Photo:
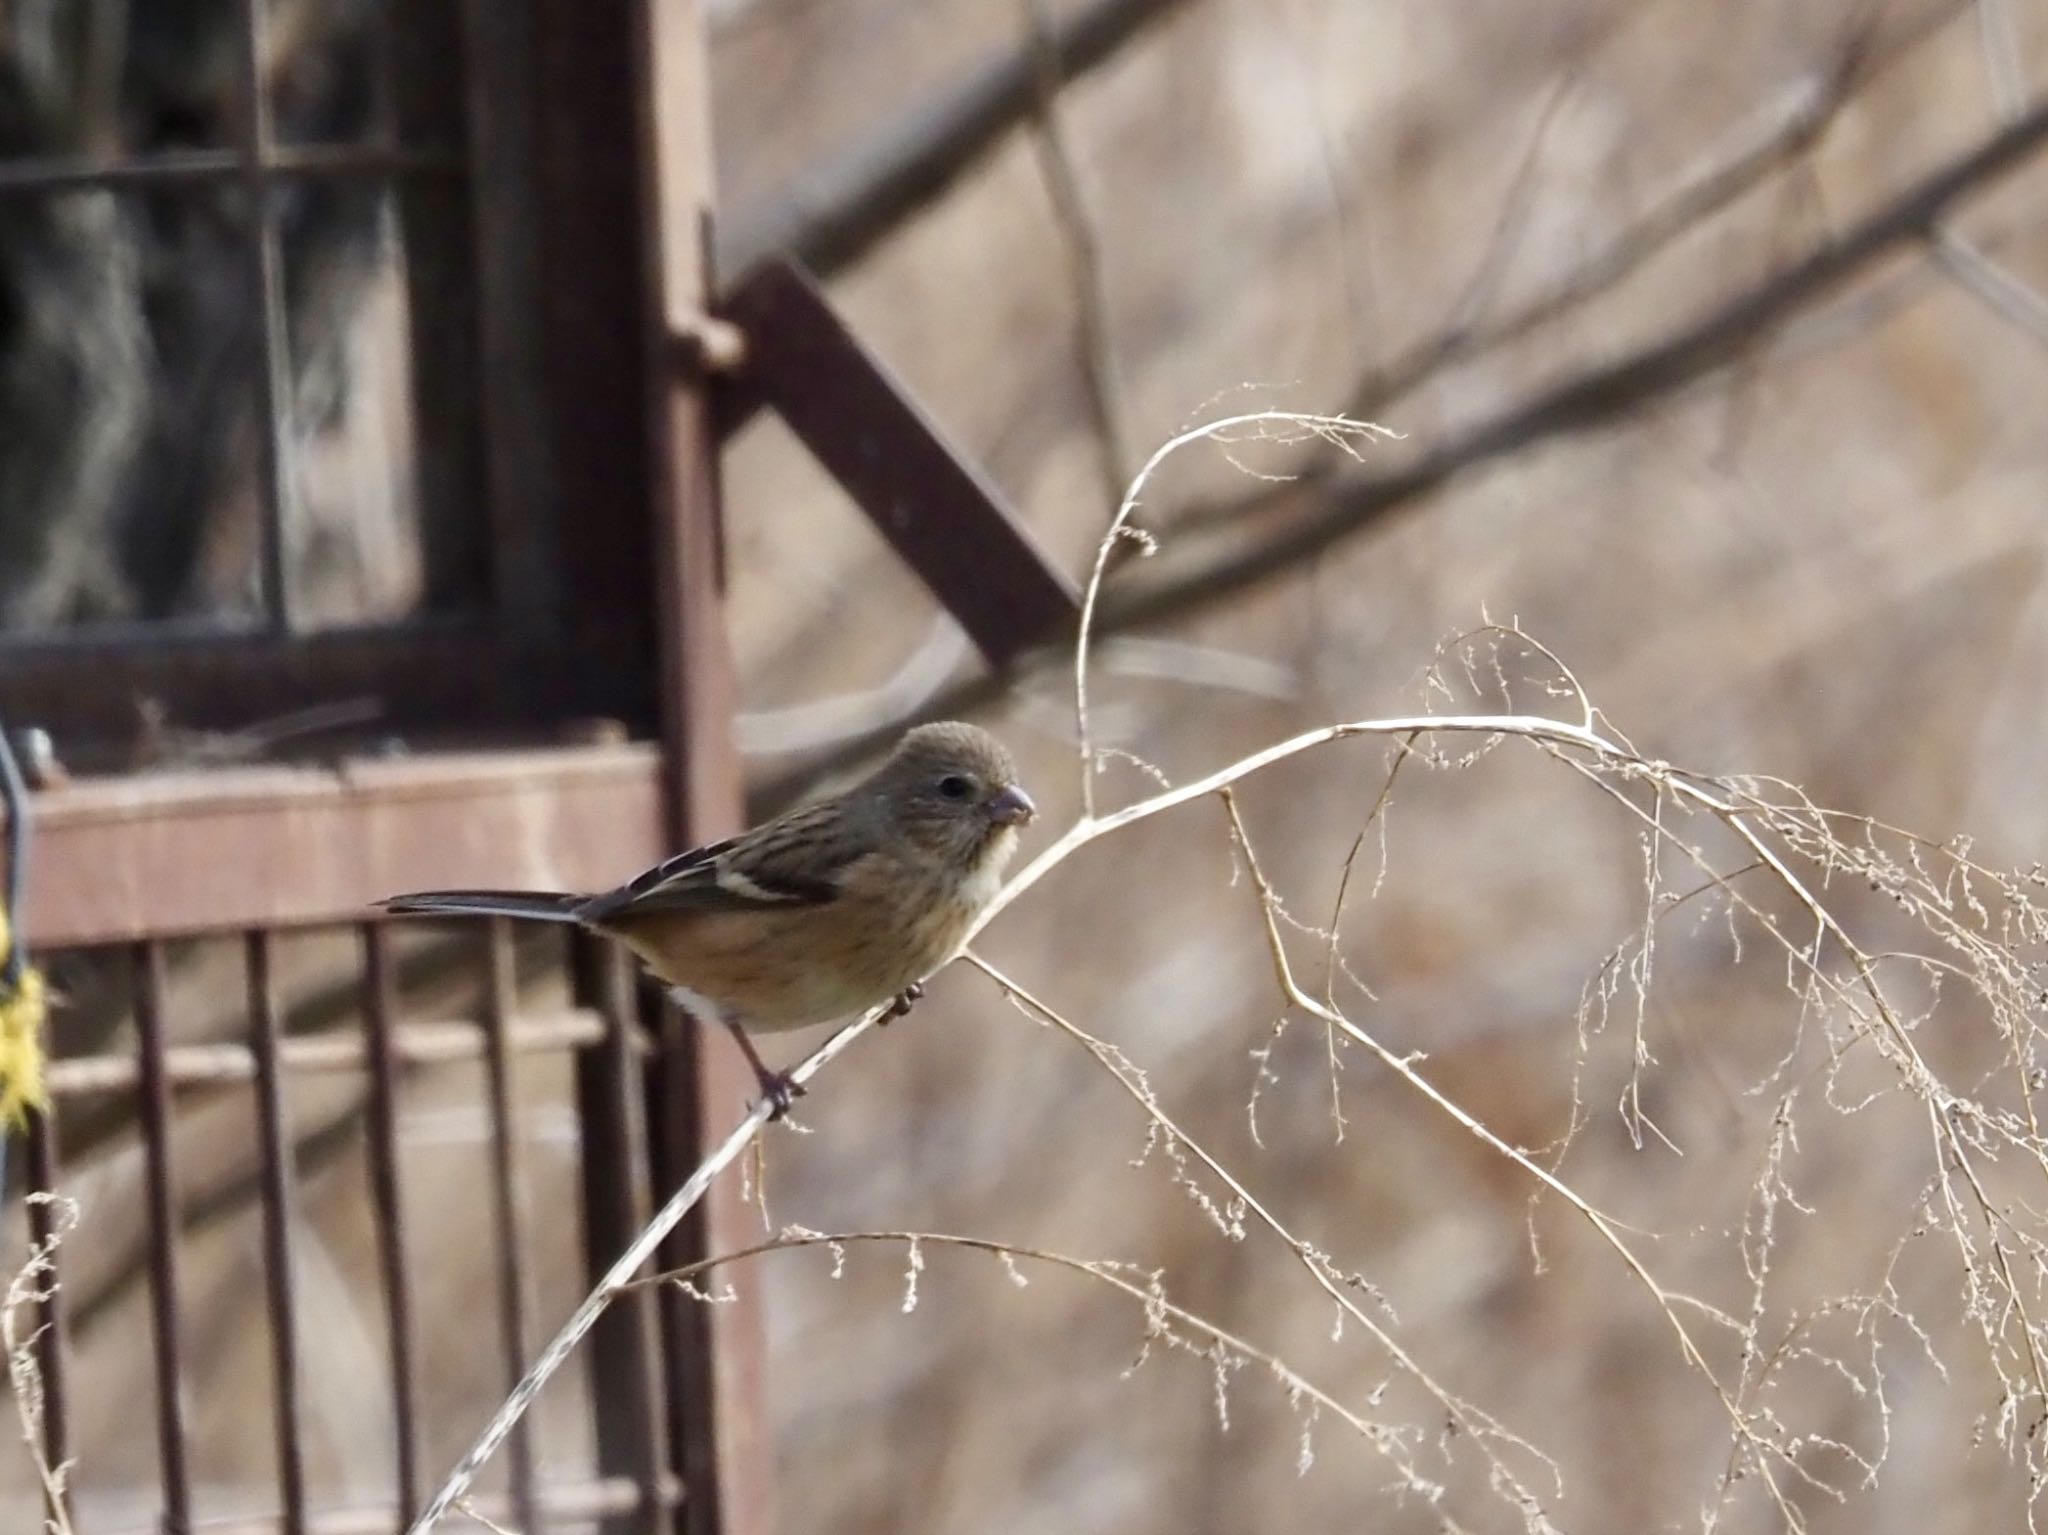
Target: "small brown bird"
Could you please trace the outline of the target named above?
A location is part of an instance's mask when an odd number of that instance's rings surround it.
[[[670,858],[613,890],[598,894],[456,890],[408,894],[378,903],[393,914],[498,916],[573,924],[626,943],[686,1007],[714,1015],[730,1029],[779,1115],[798,1089],[764,1064],[744,1030],[782,1031],[844,1017],[892,999],[906,1012],[925,978],[953,958],[998,887],[1023,825],[1036,813],[1002,744],[978,726],[948,721],[912,728],[870,777],[837,795],[792,811],[747,832]]]

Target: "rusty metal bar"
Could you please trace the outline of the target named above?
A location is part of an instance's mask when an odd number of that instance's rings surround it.
[[[548,109],[532,113],[539,217],[523,234],[534,242],[542,281],[530,316],[543,366],[543,400],[549,423],[550,511],[560,525],[574,518],[574,537],[556,537],[552,564],[562,618],[573,630],[603,628],[622,637],[642,691],[641,722],[652,732],[658,703],[654,665],[660,642],[651,577],[656,568],[649,470],[658,460],[647,439],[649,313],[642,253],[644,149],[639,137],[635,76],[645,54],[637,35],[644,0],[592,6],[588,0],[532,0],[531,17],[533,93]]]
[[[729,433],[760,404],[773,409],[841,485],[975,642],[991,664],[999,667],[1072,626],[1079,618],[1078,590],[1046,555],[994,485],[957,450],[882,362],[861,344],[802,270],[788,261],[770,261],[748,274],[725,299],[721,312],[746,335],[745,361],[737,383],[722,403],[721,428]]]
[[[84,190],[219,185],[246,177],[248,166],[239,150],[179,150],[146,154],[111,162],[72,157],[44,157],[0,162],[0,197]],[[272,147],[260,157],[259,168],[269,180],[370,179],[423,176],[458,178],[466,174],[466,162],[458,151],[385,146],[307,145]]]
[[[530,1318],[533,1307],[528,1273],[522,1261],[526,1189],[514,1126],[516,1103],[512,1035],[517,997],[510,923],[499,917],[487,921],[485,937],[486,988],[484,996],[490,1126],[490,1147],[499,1274],[499,1327],[506,1368],[506,1390],[516,1387],[530,1355]],[[512,1499],[522,1535],[543,1535],[537,1497],[535,1457],[525,1421],[513,1428],[507,1444]]]
[[[146,941],[135,946],[132,957],[136,986],[135,1010],[141,1060],[140,1109],[146,1158],[150,1240],[151,1293],[156,1372],[156,1406],[166,1535],[184,1535],[191,1523],[191,1496],[182,1401],[184,1378],[178,1330],[178,1214],[172,1168],[170,1087],[165,1069],[164,960],[160,944]]]
[[[649,746],[618,746],[350,762],[341,768],[251,768],[83,782],[37,796],[39,857],[31,873],[23,924],[33,948],[71,947],[118,940],[357,919],[368,902],[400,891],[458,884],[567,889],[600,889],[643,867],[663,844],[658,752]]]
[[[630,1478],[618,1477],[541,1487],[538,1502],[544,1512],[566,1522],[589,1521],[632,1512],[646,1501],[639,1485]],[[328,1507],[310,1513],[305,1535],[399,1535],[404,1528],[385,1506]],[[285,1535],[280,1518],[239,1516],[199,1520],[191,1535]],[[499,1522],[514,1516],[511,1499],[480,1492],[465,1501],[478,1513]],[[82,1535],[163,1535],[160,1527],[152,1524],[86,1532]],[[662,1484],[658,1501],[666,1509],[682,1501],[681,1481],[670,1476]]]
[[[420,1483],[416,1357],[412,1296],[406,1272],[404,1227],[398,1161],[397,1108],[397,1059],[394,1044],[395,987],[388,947],[389,930],[382,922],[365,922],[361,929],[365,968],[370,1080],[369,1104],[371,1189],[391,1359],[400,1512],[406,1515],[420,1503]]]
[[[550,547],[549,501],[553,493],[553,464],[544,399],[543,325],[537,322],[544,292],[539,246],[532,233],[539,225],[534,14],[531,5],[505,5],[502,0],[460,0],[467,134],[471,171],[473,263],[476,288],[481,415],[493,611],[506,625],[535,627],[560,610],[561,571]]]
[[[410,411],[415,449],[412,477],[420,509],[417,521],[425,579],[421,605],[433,612],[488,607],[493,583],[493,525],[487,509],[484,445],[478,430],[485,383],[479,364],[479,291],[471,187],[415,178],[393,186],[407,315]],[[451,0],[385,0],[380,7],[386,122],[399,142],[463,143],[466,126],[463,22]]]
[[[65,1304],[59,1283],[64,1262],[61,1252],[52,1257],[54,1267],[39,1309],[37,1355],[43,1389],[43,1451],[51,1466],[62,1466],[70,1457],[69,1407],[65,1337]],[[54,1195],[57,1191],[57,1159],[55,1109],[53,1104],[31,1118],[26,1135],[27,1189]],[[40,1245],[50,1241],[56,1225],[55,1213],[49,1204],[35,1201],[27,1209],[31,1242]]]
[[[600,1006],[607,1020],[606,1044],[577,1058],[578,1117],[583,1130],[582,1174],[586,1268],[593,1281],[605,1274],[643,1226],[650,1211],[648,1146],[641,1100],[642,1078],[631,1047],[630,991],[621,950],[580,932],[570,935],[572,982],[578,999]],[[642,1290],[616,1302],[591,1332],[588,1343],[599,1471],[629,1476],[651,1492],[666,1473],[664,1418],[653,1294]],[[650,1500],[628,1516],[605,1521],[602,1535],[663,1535],[659,1504]]]
[[[393,1028],[392,1052],[402,1066],[445,1064],[484,1058],[495,1046],[490,1021],[481,1024],[464,1021],[402,1023]],[[164,1070],[173,1086],[260,1082],[264,1067],[262,1048],[231,1042],[166,1048]],[[530,1015],[506,1020],[505,1047],[520,1054],[579,1049],[605,1038],[605,1021],[596,1010],[571,1010],[558,1015]],[[339,1029],[286,1037],[275,1044],[277,1064],[283,1071],[312,1073],[363,1069],[371,1060],[371,1046],[359,1031]],[[134,1056],[106,1054],[53,1060],[46,1067],[45,1083],[54,1097],[64,1097],[124,1090],[139,1082],[140,1068]]]
[[[250,1016],[262,1156],[262,1196],[266,1282],[273,1356],[274,1411],[280,1489],[283,1503],[282,1535],[307,1535],[306,1491],[300,1415],[298,1342],[291,1259],[294,1188],[293,1146],[287,1131],[280,1065],[280,1022],[274,981],[272,936],[260,930],[249,933],[246,941]]]
[[[654,632],[659,658],[667,842],[688,847],[735,831],[743,815],[741,782],[731,725],[736,693],[725,616],[719,439],[708,386],[694,351],[680,367],[672,345],[710,306],[716,280],[710,246],[715,199],[705,18],[700,0],[639,0],[634,9],[633,84],[642,168],[643,339],[658,605]],[[690,1535],[766,1535],[772,1526],[772,1465],[762,1387],[763,1322],[751,1292],[731,1306],[691,1305],[671,1291],[659,1297],[665,1378],[676,1407],[668,1449],[689,1488],[678,1529]],[[709,1032],[670,1021],[659,1032],[662,1048],[646,1102],[655,1175],[674,1188],[700,1155],[704,1120],[746,1100],[747,1079],[735,1053],[711,1046]],[[663,1251],[669,1261],[683,1261],[742,1243],[749,1218],[734,1180],[719,1180]]]
[[[726,1530],[766,1530],[771,1504],[767,1474],[773,1458],[765,1404],[765,1327],[757,1292],[743,1288],[726,1305],[705,1306],[669,1286],[659,1293],[670,1388],[695,1416],[671,1423],[672,1453],[694,1495],[686,1504],[683,1528],[690,1535],[717,1535]],[[643,998],[643,1014],[661,1042],[648,1085],[648,1112],[653,1131],[656,1178],[664,1189],[679,1187],[701,1157],[709,1126],[721,1126],[753,1090],[750,1075],[719,1035],[651,987]],[[664,1267],[680,1266],[715,1251],[730,1251],[746,1243],[754,1228],[737,1183],[721,1195],[717,1190],[661,1248],[658,1261]]]
[[[284,632],[292,628],[287,541],[296,495],[288,433],[293,415],[293,394],[282,254],[276,211],[271,207],[269,178],[263,163],[273,139],[265,62],[269,0],[243,0],[239,40],[243,109],[239,144],[253,262],[261,312],[263,429],[259,451],[262,542],[260,553],[264,614],[270,626]]]

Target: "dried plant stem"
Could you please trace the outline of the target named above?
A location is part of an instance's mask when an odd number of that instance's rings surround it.
[[[1876,958],[1858,944],[1754,823],[1770,808],[1753,799],[1747,803],[1716,791],[1671,768],[1639,764],[1644,771],[1657,771],[1662,788],[1714,816],[1751,850],[1755,859],[1809,914],[1815,925],[1810,945],[1794,945],[1753,902],[1724,884],[1730,900],[1753,916],[1809,979],[1867,1021],[1874,1014],[1886,1058],[1926,1107],[1937,1159],[1945,1155],[1964,1175],[1974,1203],[1990,1237],[1993,1259],[2006,1289],[2006,1302],[2020,1326],[2037,1399],[2048,1409],[2048,1362],[2043,1359],[2038,1331],[2026,1309],[2000,1229],[2011,1224],[1990,1199],[1972,1169],[1969,1142],[1959,1133],[1957,1119],[1968,1115],[1996,1137],[2012,1139],[1999,1124],[1950,1091],[1925,1060],[1911,1032],[1884,993],[1876,972]],[[1676,837],[1624,794],[1602,782],[1612,796],[1710,875],[1713,870],[1700,849]],[[1833,941],[1847,958],[1854,976],[1854,989],[1821,969],[1819,961],[1823,940]],[[1966,1275],[1977,1284],[1975,1264],[1958,1221],[1950,1223]],[[2018,1146],[2041,1160],[2048,1151],[2036,1138],[2033,1143]],[[1855,995],[1869,1002],[1870,1014],[1864,1014]]]
[[[533,1400],[679,1222],[703,1197],[718,1174],[736,1160],[769,1120],[773,1107],[765,1100],[757,1103],[668,1200],[573,1313],[490,1420],[476,1442],[409,1528],[409,1535],[426,1535],[467,1492],[477,1475],[530,1406]],[[796,1087],[804,1085],[882,1017],[886,1009],[877,1008],[840,1030],[788,1074]]]
[[[1680,1303],[1704,1307],[1703,1303],[1670,1290],[1658,1280],[1624,1237],[1618,1223],[1587,1200],[1559,1176],[1507,1141],[1441,1090],[1418,1070],[1412,1058],[1393,1050],[1337,1010],[1316,999],[1296,981],[1280,930],[1276,895],[1263,872],[1233,802],[1225,798],[1237,844],[1244,855],[1257,896],[1276,979],[1288,1001],[1368,1049],[1387,1067],[1465,1130],[1518,1167],[1577,1211],[1595,1230],[1653,1299],[1675,1333],[1683,1358],[1708,1382],[1723,1406],[1736,1433],[1754,1453],[1754,1463],[1790,1529],[1805,1529],[1803,1517],[1790,1501],[1773,1468],[1774,1459],[1801,1476],[1805,1474],[1790,1453],[1766,1436],[1758,1434],[1719,1378],[1676,1308]]]
[[[1022,0],[1023,17],[1035,69],[1037,139],[1043,179],[1067,249],[1076,309],[1077,340],[1089,408],[1101,451],[1108,506],[1116,506],[1134,472],[1137,457],[1116,361],[1099,225],[1092,215],[1075,161],[1062,94],[1067,80],[1056,38],[1057,21],[1050,0]]]
[[[43,1376],[35,1352],[42,1328],[22,1332],[19,1317],[30,1308],[43,1305],[58,1284],[54,1254],[77,1225],[81,1214],[75,1201],[44,1192],[31,1192],[26,1196],[31,1203],[49,1203],[57,1212],[49,1236],[32,1246],[21,1268],[13,1275],[0,1299],[0,1350],[4,1350],[10,1386],[25,1443],[43,1494],[47,1535],[74,1535],[67,1499],[67,1465],[53,1464],[46,1446]]]
[[[1278,411],[1255,411],[1221,419],[1183,431],[1157,448],[1133,477],[1098,547],[1084,593],[1075,647],[1074,668],[1076,720],[1081,770],[1083,825],[1093,820],[1096,812],[1095,779],[1096,764],[1088,697],[1088,670],[1100,596],[1105,576],[1148,484],[1162,464],[1181,449],[1201,440],[1229,442],[1241,433],[1270,440],[1318,440],[1354,456],[1359,442],[1390,438],[1398,435],[1374,424],[1341,417]]]
[[[1142,820],[1208,796],[1233,783],[1314,747],[1360,735],[1406,735],[1439,730],[1457,734],[1518,735],[1604,753],[1615,748],[1588,729],[1536,716],[1413,716],[1383,721],[1363,721],[1311,731],[1243,759],[1200,780],[1099,817],[1084,818],[1012,879],[984,912],[975,932],[1080,848]],[[566,1322],[408,1530],[408,1535],[427,1535],[469,1487],[541,1390],[605,1312],[624,1283],[629,1282],[687,1212],[699,1202],[715,1177],[739,1157],[769,1120],[769,1106],[757,1103],[661,1209]],[[838,1032],[790,1072],[793,1082],[804,1085],[873,1026],[884,1010],[876,1009]]]
[[[1524,1508],[1540,1507],[1540,1501],[1493,1452],[1497,1443],[1531,1454],[1550,1473],[1555,1491],[1562,1492],[1556,1466],[1537,1448],[1484,1411],[1446,1389],[1356,1299],[1345,1277],[1326,1255],[1295,1234],[1230,1171],[1166,1113],[1143,1080],[1110,1045],[1086,1031],[974,953],[964,957],[1033,1014],[1086,1049],[1173,1143],[1202,1164],[1231,1194],[1235,1204],[1285,1245],[1318,1286],[1350,1319],[1360,1324],[1405,1374],[1437,1401],[1451,1422],[1481,1446],[1502,1482]]]
[[[1165,1297],[1159,1275],[1126,1263],[1085,1259],[1046,1249],[954,1233],[902,1230],[869,1230],[825,1233],[792,1228],[768,1240],[632,1282],[634,1288],[664,1284],[681,1286],[696,1299],[706,1298],[692,1288],[696,1279],[732,1264],[774,1252],[822,1247],[834,1250],[861,1244],[899,1245],[910,1248],[945,1247],[988,1253],[1009,1260],[1024,1260],[1084,1276],[1140,1302],[1155,1330],[1168,1321],[1200,1334],[1228,1355],[1263,1366],[1292,1395],[1331,1413],[1355,1431],[1392,1463],[1405,1485],[1426,1495],[1438,1491],[1403,1452],[1401,1435],[1385,1425],[1366,1418],[1274,1354]],[[1457,1532],[1466,1528],[1438,1510],[1444,1531]],[[1129,1276],[1142,1272],[1149,1282],[1142,1285]]]
[[[1908,1086],[1927,1103],[1934,1136],[1961,1168],[1968,1195],[1990,1230],[1998,1285],[2023,1331],[2033,1387],[2048,1401],[2048,1371],[2018,1289],[2019,1275],[2000,1230],[2010,1227],[1977,1180],[1955,1120],[1974,1111],[1949,1094],[1922,1059],[1877,982],[1874,957],[1858,947],[1759,827],[1781,812],[1696,775],[1642,758],[1620,737],[1597,727],[1598,715],[1573,685],[1583,714],[1577,722],[1530,714],[1417,714],[1342,723],[1302,733],[1187,783],[1106,813],[1088,812],[1011,880],[984,914],[976,931],[1082,848],[1144,820],[1227,791],[1278,763],[1348,738],[1377,737],[1409,743],[1437,735],[1526,740],[1573,765],[1651,825],[1654,835],[1680,849],[1774,936],[1815,983],[1846,999],[1853,983]],[[1452,1120],[1567,1203],[1589,1222],[1666,1315],[1686,1362],[1708,1381],[1789,1529],[1805,1528],[1780,1474],[1824,1488],[1771,1433],[1769,1415],[1745,1409],[1720,1381],[1679,1311],[1690,1306],[1718,1320],[1730,1320],[1701,1300],[1666,1289],[1636,1254],[1617,1223],[1561,1179],[1441,1092],[1404,1057],[1297,982],[1282,941],[1276,894],[1244,841],[1277,978],[1289,1003],[1366,1049]],[[755,1138],[768,1118],[766,1106],[756,1106],[694,1173],[571,1318],[410,1531],[425,1535],[462,1494],[535,1395],[686,1211]],[[1481,1442],[1541,1453],[1438,1385],[1353,1298],[1327,1260],[1299,1239],[1168,1118],[1110,1050],[976,957],[972,960],[1034,1012],[1089,1047],[1167,1134],[1230,1189],[1234,1198],[1291,1251],[1321,1286]],[[1850,984],[1820,970],[1818,942],[1798,946],[1715,870],[1702,853],[1615,785],[1639,779],[1724,823],[1754,855],[1750,868],[1765,870],[1813,915],[1817,933],[1838,943],[1854,967]],[[805,1083],[874,1024],[872,1013],[840,1031],[796,1068],[793,1078]],[[1976,1261],[1964,1246],[1964,1264],[1976,1284]]]

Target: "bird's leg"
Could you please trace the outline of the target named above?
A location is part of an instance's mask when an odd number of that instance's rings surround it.
[[[889,1008],[882,1013],[877,1020],[878,1026],[886,1026],[893,1020],[906,1016],[911,1010],[914,1004],[924,996],[925,988],[921,982],[913,982],[896,996]]]
[[[791,1079],[788,1073],[774,1071],[766,1065],[750,1038],[734,1017],[721,1013],[721,1019],[740,1048],[754,1073],[759,1087],[772,1107],[769,1123],[782,1118],[789,1112],[795,1098],[805,1095],[806,1089]]]

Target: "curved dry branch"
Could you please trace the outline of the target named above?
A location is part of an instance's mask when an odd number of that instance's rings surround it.
[[[1974,1175],[1964,1123],[2039,1154],[2045,1148],[1952,1094],[1928,1066],[1878,980],[1875,957],[1863,950],[1762,829],[1784,813],[1713,779],[1645,758],[1590,723],[1598,714],[1579,693],[1580,721],[1525,714],[1417,714],[1347,722],[1301,733],[1193,780],[1112,810],[1085,815],[1011,879],[986,912],[976,932],[1080,850],[1146,820],[1228,792],[1276,765],[1344,740],[1370,738],[1402,743],[1444,736],[1477,738],[1480,751],[1500,740],[1520,739],[1574,765],[1691,860],[1780,944],[1816,986],[1855,1008],[1908,1087],[1928,1105],[1931,1134],[1962,1173],[1966,1196],[1990,1231],[1996,1294],[2022,1326],[2034,1395],[2048,1399],[2035,1324],[2027,1314],[2008,1238],[2014,1229]],[[1618,1224],[1559,1177],[1437,1089],[1413,1064],[1297,980],[1282,944],[1271,886],[1246,845],[1278,978],[1289,1003],[1368,1051],[1461,1127],[1567,1203],[1594,1227],[1667,1316],[1684,1357],[1710,1384],[1789,1523],[1797,1516],[1777,1473],[1808,1477],[1787,1446],[1743,1408],[1716,1375],[1678,1310],[1701,1304],[1664,1286],[1635,1253]],[[761,1130],[768,1110],[757,1106],[704,1162],[572,1318],[412,1530],[423,1535],[459,1496],[537,1392],[678,1220]],[[1747,868],[1768,875],[1808,910],[1817,930],[1851,959],[1848,979],[1823,970],[1819,941],[1793,941],[1763,909],[1734,889],[1700,849],[1621,790],[1642,781],[1725,824],[1752,855]],[[1224,1168],[1162,1115],[1163,1126],[1233,1192],[1416,1380],[1429,1384],[1427,1372],[1339,1288],[1342,1282]],[[806,1083],[873,1025],[872,1014],[843,1029],[795,1069],[795,1080]],[[1052,1009],[976,958],[972,960],[1037,1013],[1086,1039]],[[1467,1423],[1478,1437],[1534,1448],[1476,1416]],[[1157,1117],[1158,1105],[1119,1069],[1119,1081]],[[1966,1246],[1963,1259],[1977,1286],[1989,1284]],[[1447,1394],[1439,1399],[1455,1414],[1475,1411]]]
[[[1416,1493],[1436,1510],[1447,1533],[1466,1529],[1440,1509],[1443,1488],[1423,1475],[1408,1456],[1402,1431],[1366,1418],[1276,1355],[1167,1298],[1161,1274],[1125,1263],[1080,1258],[1041,1248],[945,1232],[900,1230],[821,1232],[789,1227],[775,1238],[632,1282],[634,1288],[666,1284],[678,1286],[699,1301],[713,1300],[694,1285],[697,1278],[740,1261],[781,1251],[825,1247],[841,1258],[843,1248],[858,1244],[900,1244],[912,1253],[913,1283],[921,1247],[949,1247],[992,1254],[1008,1262],[1021,1259],[1085,1276],[1129,1296],[1143,1307],[1148,1322],[1147,1347],[1157,1340],[1198,1355],[1217,1367],[1231,1359],[1260,1365],[1297,1400],[1305,1400],[1339,1418],[1393,1465],[1404,1489]],[[1169,1322],[1190,1329],[1210,1340],[1206,1350],[1170,1333]],[[1147,1282],[1141,1286],[1130,1276],[1143,1273]],[[1012,1268],[1012,1278],[1021,1284],[1021,1276]]]
[[[1785,949],[1790,963],[1819,992],[1841,1002],[1928,1111],[1943,1195],[1988,1350],[2008,1392],[2000,1438],[2014,1448],[2017,1403],[2026,1394],[2048,1404],[2048,1375],[2012,1257],[2015,1242],[2037,1263],[2048,1261],[2048,1245],[2028,1239],[1992,1201],[1972,1163],[1973,1136],[2024,1146],[2048,1165],[2029,1101],[2028,1130],[2019,1131],[1947,1089],[1925,1061],[1878,979],[1877,957],[1863,950],[1792,865],[1821,851],[1826,872],[1841,853],[1825,818],[1802,797],[1791,815],[1753,789],[1646,758],[1609,726],[1564,662],[1521,632],[1491,624],[1452,645],[1511,637],[1554,667],[1577,719],[1519,712],[1413,714],[1336,724],[1301,733],[1197,778],[1112,810],[1099,809],[1094,785],[1098,761],[1089,718],[1089,658],[1107,560],[1159,464],[1190,442],[1317,438],[1350,452],[1383,429],[1338,418],[1260,411],[1189,430],[1158,449],[1132,482],[1099,549],[1084,600],[1073,671],[1083,810],[1078,820],[1008,882],[982,915],[969,939],[1079,850],[1151,818],[1214,796],[1224,800],[1254,883],[1277,980],[1288,1002],[1372,1054],[1459,1126],[1569,1205],[1594,1228],[1666,1316],[1687,1365],[1707,1380],[1727,1416],[1740,1457],[1761,1477],[1788,1528],[1805,1527],[1781,1477],[1835,1493],[1804,1466],[1767,1411],[1745,1408],[1746,1390],[1729,1391],[1679,1311],[1686,1307],[1742,1330],[1735,1318],[1664,1285],[1635,1251],[1619,1224],[1520,1147],[1514,1147],[1326,998],[1318,999],[1297,982],[1279,929],[1283,913],[1237,817],[1231,789],[1279,763],[1349,738],[1385,739],[1430,758],[1440,737],[1478,738],[1472,757],[1505,740],[1520,739],[1570,765],[1648,826],[1654,931],[1656,849],[1673,845]],[[1299,1238],[1164,1113],[1134,1067],[976,957],[975,963],[1037,1015],[1086,1045],[1176,1146],[1231,1190],[1234,1210],[1248,1212],[1290,1251],[1328,1295],[1485,1450],[1495,1478],[1533,1530],[1545,1527],[1541,1502],[1499,1457],[1497,1447],[1542,1454],[1471,1403],[1450,1394],[1351,1296],[1330,1261]],[[410,1535],[424,1535],[454,1505],[544,1384],[712,1181],[755,1140],[769,1116],[758,1104],[711,1153],[580,1306],[412,1527]],[[1666,804],[1706,815],[1727,828],[1751,854],[1745,870],[1766,874],[1810,914],[1814,936],[1797,944],[1666,818]],[[795,1082],[806,1083],[876,1023],[878,1009],[838,1032],[793,1071]],[[2011,1379],[2000,1356],[2003,1307],[2016,1316],[2024,1337],[2030,1388]],[[1947,1167],[1956,1167],[1991,1243],[1991,1276],[1979,1264]],[[1982,954],[1958,943],[1986,988],[2017,985],[1985,970]],[[1852,977],[1833,976],[1821,964],[1827,942],[1849,957]],[[1650,785],[1657,803],[1646,811],[1625,788]],[[1496,655],[1492,678],[1508,690]]]
[[[1232,1194],[1232,1210],[1247,1213],[1284,1245],[1330,1300],[1369,1334],[1404,1374],[1439,1403],[1450,1422],[1482,1447],[1498,1484],[1506,1490],[1533,1530],[1542,1529],[1542,1501],[1498,1455],[1496,1444],[1523,1452],[1538,1460],[1551,1477],[1554,1497],[1562,1492],[1562,1478],[1554,1462],[1530,1441],[1511,1430],[1490,1413],[1447,1389],[1356,1299],[1346,1277],[1328,1256],[1294,1233],[1223,1164],[1166,1112],[1142,1074],[1119,1051],[1077,1025],[971,951],[964,958],[998,985],[1024,1009],[1084,1048],[1140,1107],[1171,1145],[1195,1159]],[[1212,1208],[1208,1213],[1235,1233],[1231,1213]]]

